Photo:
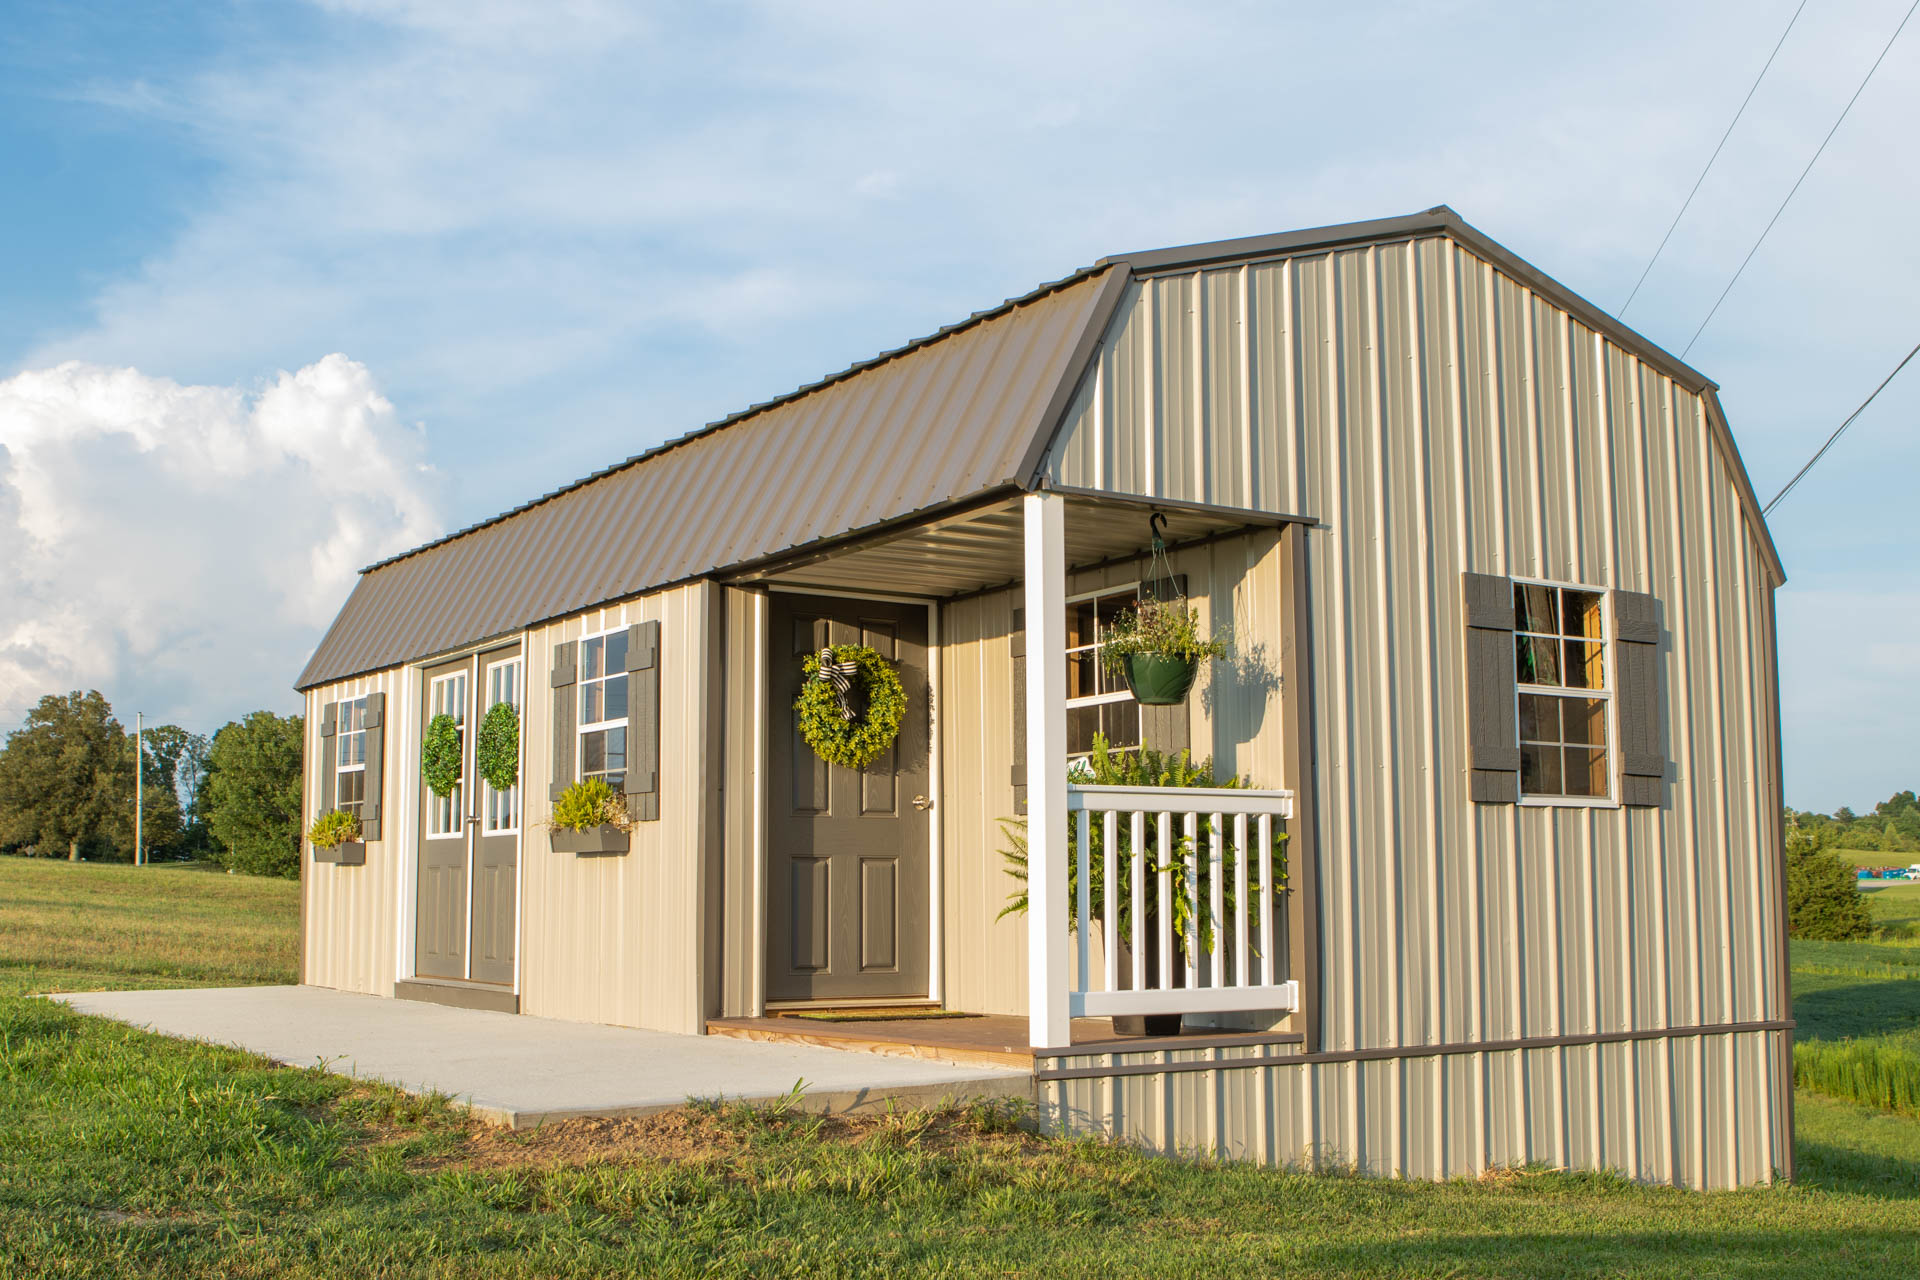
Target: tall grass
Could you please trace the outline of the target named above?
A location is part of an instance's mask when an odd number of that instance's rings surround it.
[[[1878,926],[1872,940],[1856,942],[1792,942],[1795,1011],[1794,1078],[1797,1086],[1833,1097],[1907,1115],[1920,1115],[1920,944],[1916,944],[1916,921],[1920,919],[1920,884],[1875,891],[1868,900]]]
[[[1920,1116],[1920,1037],[1877,1037],[1869,1039],[1832,1041],[1800,1041],[1794,1045],[1794,1076],[1796,1086],[1887,1110]]]

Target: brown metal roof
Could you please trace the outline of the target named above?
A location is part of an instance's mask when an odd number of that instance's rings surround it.
[[[1115,271],[1094,267],[859,366],[676,440],[515,510],[367,569],[296,683],[300,689],[438,653],[606,602],[1026,482],[1118,291],[1104,286]]]

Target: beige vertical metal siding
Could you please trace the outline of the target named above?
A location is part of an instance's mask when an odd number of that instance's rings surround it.
[[[756,1014],[755,1001],[761,989],[757,969],[761,965],[763,917],[758,905],[763,889],[757,866],[759,803],[763,781],[761,770],[761,690],[755,654],[765,603],[765,594],[723,587],[725,631],[722,659],[725,665],[724,848],[721,967],[722,1012],[729,1017]]]
[[[1251,506],[1317,517],[1309,542],[1322,894],[1324,1049],[1365,1049],[1785,1019],[1778,947],[1778,781],[1766,762],[1777,735],[1771,688],[1772,573],[1731,462],[1711,432],[1709,403],[1449,237],[1429,237],[1146,280],[1124,303],[1095,362],[1102,380],[1078,399],[1048,466],[1058,482],[1205,501],[1238,476]],[[1661,809],[1477,806],[1467,800],[1459,575],[1468,570],[1650,592],[1661,601],[1669,782]],[[1366,1152],[1384,1127],[1417,1174],[1443,1173],[1450,1097],[1486,1118],[1494,1148],[1549,1162],[1590,1163],[1612,1133],[1681,1131],[1676,1180],[1702,1183],[1735,1166],[1755,1179],[1786,1165],[1785,1069],[1777,1054],[1702,1042],[1490,1055],[1478,1086],[1423,1067],[1379,1064],[1314,1074],[1328,1140],[1340,1151]],[[1217,348],[1225,341],[1246,354],[1244,369]]]
[[[307,692],[303,758],[305,824],[318,817],[323,762],[319,733],[322,706],[376,692],[386,694],[383,794],[383,838],[367,843],[364,866],[315,863],[302,839],[304,912],[303,983],[379,995],[391,995],[394,989],[397,897],[404,831],[400,824],[408,807],[401,803],[405,691],[403,669],[394,668],[361,678],[316,687]]]
[[[946,935],[946,1005],[961,1011],[1023,1015],[1027,1012],[1025,917],[996,918],[1017,884],[1007,875],[1001,821],[1014,813],[1012,770],[1013,705],[1010,638],[1019,591],[1006,590],[969,597],[942,606]],[[1213,754],[1220,769],[1249,777],[1259,786],[1281,786],[1284,746],[1279,705],[1281,675],[1275,662],[1284,576],[1279,532],[1265,529],[1178,550],[1170,557],[1206,627],[1236,635],[1238,655],[1233,664],[1211,664],[1188,701],[1195,755]],[[1070,594],[1122,586],[1140,580],[1144,566],[1130,560],[1070,575]]]
[[[531,704],[526,722],[526,827],[522,854],[521,1011],[530,1015],[599,1022],[686,1033],[703,1031],[714,981],[702,936],[712,894],[709,789],[718,780],[707,777],[712,689],[708,677],[713,641],[713,584],[702,581],[594,610],[528,632],[526,646]],[[546,828],[552,766],[550,673],[554,645],[649,619],[661,625],[661,819],[634,825],[629,853],[614,858],[553,853]]]

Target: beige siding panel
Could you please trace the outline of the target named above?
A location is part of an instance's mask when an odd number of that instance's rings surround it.
[[[758,801],[761,791],[758,669],[754,661],[760,613],[765,607],[764,594],[723,587],[725,637],[722,656],[725,666],[725,728],[723,790],[724,857],[720,962],[722,1014],[730,1017],[755,1013],[754,1002],[758,987],[754,970],[760,954],[761,918],[756,901],[761,885],[756,873]]]
[[[1381,1061],[1291,1062],[1283,1046],[1250,1046],[1066,1058],[1055,1065],[1068,1068],[1207,1062],[1263,1065],[1040,1082],[1039,1115],[1048,1131],[1072,1134],[1110,1133],[1121,1141],[1163,1154],[1212,1157],[1306,1170],[1350,1169],[1379,1176],[1449,1179],[1531,1164],[1610,1170],[1640,1181],[1714,1190],[1770,1180],[1781,1166],[1784,1136],[1743,1093],[1715,1091],[1699,1102],[1692,1085],[1701,1071],[1757,1089],[1786,1032],[1750,1032],[1647,1042],[1522,1049]],[[1668,1095],[1687,1100],[1668,1117],[1648,1114],[1651,1101]],[[1559,1080],[1572,1098],[1602,1097],[1604,1109],[1561,1104]],[[1402,1106],[1404,1099],[1447,1098],[1443,1108]]]
[[[698,582],[590,611],[529,632],[526,645],[531,701],[526,733],[527,829],[522,876],[521,1009],[524,1014],[688,1033],[703,1031],[711,981],[701,934],[708,910],[707,776],[700,763],[707,758],[714,585]],[[650,619],[661,622],[661,818],[634,826],[629,853],[614,858],[553,853],[546,832],[552,764],[550,672],[554,645]]]
[[[410,807],[402,802],[403,761],[409,757],[401,739],[407,723],[404,669],[394,668],[367,676],[317,687],[307,692],[303,765],[306,824],[319,815],[322,768],[319,729],[323,705],[377,692],[386,694],[382,839],[368,842],[364,866],[315,863],[302,840],[304,912],[303,983],[377,995],[392,995],[396,971],[397,906],[405,835]]]
[[[1249,404],[1254,505],[1319,521],[1308,534],[1326,1050],[1405,1046],[1786,1018],[1777,953],[1778,780],[1771,775],[1772,583],[1734,471],[1710,434],[1706,402],[1454,240],[1435,237],[1265,261],[1248,267],[1244,307],[1232,271],[1180,272],[1148,280],[1114,318],[1101,352],[1109,456],[1208,460],[1203,470],[1156,466],[1157,489],[1107,472],[1105,487],[1193,501],[1216,500],[1215,479],[1230,475],[1236,381]],[[1663,702],[1669,770],[1660,809],[1475,806],[1467,800],[1459,575],[1469,570],[1651,592],[1661,601]],[[1414,1163],[1439,1150],[1542,1153],[1531,1134],[1543,1126],[1554,1143],[1541,1158],[1598,1159],[1698,1182],[1702,1162],[1749,1177],[1785,1162],[1778,1118],[1702,1149],[1718,1098],[1750,1081],[1783,1105],[1787,1083],[1778,1060],[1686,1046],[1486,1055],[1484,1084],[1458,1095],[1478,1117],[1467,1134],[1392,1148]],[[1335,1145],[1387,1142],[1456,1094],[1451,1064],[1440,1080],[1416,1070],[1327,1072],[1298,1095]],[[1246,722],[1217,695],[1198,712],[1217,724]],[[1058,454],[1049,463],[1064,485],[1096,482]],[[1363,1118],[1352,1109],[1364,1094],[1385,1109]]]

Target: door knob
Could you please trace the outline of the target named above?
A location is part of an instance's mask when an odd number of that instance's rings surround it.
[[[916,795],[911,802],[913,806],[918,810],[925,811],[929,809],[933,806],[933,801],[928,797],[924,795]]]

